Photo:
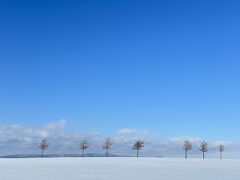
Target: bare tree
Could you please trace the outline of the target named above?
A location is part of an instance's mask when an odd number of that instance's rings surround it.
[[[82,157],[84,157],[84,153],[86,149],[87,150],[90,146],[90,144],[85,140],[83,140],[80,144],[80,149],[82,152]]]
[[[192,144],[189,140],[185,140],[183,147],[183,148],[185,152],[185,159],[189,158],[188,157],[188,151],[192,149]]]
[[[225,146],[221,144],[219,145],[220,159],[222,159],[222,153],[225,149]]]
[[[144,141],[143,141],[139,139],[140,140],[138,140],[135,142],[134,143],[132,149],[137,151],[137,157],[139,157],[139,150],[141,150],[144,146]]]
[[[41,156],[43,157],[44,152],[49,146],[49,144],[47,140],[46,139],[42,139],[40,143],[39,144],[39,148],[41,151]]]
[[[205,159],[205,152],[209,151],[208,150],[208,143],[204,141],[202,141],[200,145],[199,149],[202,153],[202,158]]]
[[[107,138],[104,143],[103,142],[102,149],[104,149],[106,152],[106,157],[108,157],[108,152],[111,147],[113,144],[113,143],[110,138]]]

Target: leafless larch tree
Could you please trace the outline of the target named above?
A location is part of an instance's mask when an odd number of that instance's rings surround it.
[[[208,150],[208,143],[204,141],[202,142],[201,143],[199,149],[202,153],[202,158],[205,159],[205,152],[209,151]]]
[[[108,154],[109,150],[113,144],[113,143],[110,138],[107,138],[104,143],[103,142],[102,149],[104,149],[106,152],[106,157],[108,157]]]
[[[222,153],[225,149],[225,146],[221,144],[219,145],[220,159],[222,159]]]
[[[41,156],[43,157],[44,156],[44,152],[49,146],[49,144],[47,140],[46,139],[42,139],[40,143],[39,144],[39,148],[41,151]]]
[[[136,140],[138,141],[134,142],[132,149],[137,151],[137,157],[139,157],[139,150],[141,150],[144,146],[144,141],[140,140]]]
[[[192,144],[189,140],[185,140],[183,147],[183,148],[185,152],[185,159],[189,158],[188,157],[188,151],[192,149]]]
[[[90,143],[89,145],[88,141],[84,140],[80,143],[80,147],[79,147],[82,152],[82,157],[84,157],[85,150],[86,150],[90,147]]]

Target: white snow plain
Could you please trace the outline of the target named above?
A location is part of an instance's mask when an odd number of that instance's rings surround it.
[[[228,160],[206,159],[205,160],[199,159],[178,159],[156,158],[131,158],[133,157],[123,158],[118,157],[114,158],[49,158],[17,159],[0,159],[0,180],[216,180],[240,180],[240,160]]]

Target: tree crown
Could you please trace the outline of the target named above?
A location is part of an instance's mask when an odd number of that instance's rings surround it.
[[[183,149],[187,151],[192,149],[192,144],[189,140],[185,140],[183,147]]]
[[[39,149],[44,150],[48,148],[49,146],[49,144],[47,140],[45,139],[41,140],[41,142],[39,144]]]
[[[219,146],[219,151],[222,152],[225,150],[225,146],[221,144]]]
[[[207,152],[208,150],[208,143],[204,141],[200,144],[199,150],[202,152]]]
[[[110,138],[107,138],[103,144],[102,148],[105,149],[110,149],[110,148],[113,144],[113,143]]]
[[[140,140],[136,140],[138,141],[134,142],[133,147],[133,149],[138,150],[144,147],[144,141]]]
[[[83,140],[80,144],[80,149],[83,150],[87,149],[91,146],[90,145],[87,140]]]

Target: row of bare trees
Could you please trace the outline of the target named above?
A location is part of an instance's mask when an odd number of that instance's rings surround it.
[[[102,149],[106,150],[105,151],[105,155],[107,158],[109,154],[109,150],[113,144],[113,143],[110,138],[107,138],[104,142],[102,146]],[[136,156],[139,157],[139,152],[144,146],[144,141],[140,140],[138,140],[134,142],[132,149],[135,150],[136,150]],[[80,143],[80,149],[82,152],[82,157],[84,157],[85,150],[86,150],[90,147],[90,143],[89,145],[88,141],[84,140]]]
[[[208,152],[209,146],[207,142],[206,141],[202,141],[200,144],[199,149],[202,153],[202,158],[205,159],[205,153]],[[192,143],[188,140],[187,139],[184,143],[183,148],[185,152],[185,157],[187,160],[188,156],[188,151],[192,150]],[[222,159],[223,158],[222,153],[225,149],[225,146],[221,144],[218,146],[218,150],[220,153],[220,159]]]
[[[107,138],[103,143],[102,145],[102,149],[105,150],[105,156],[108,157],[109,155],[109,150],[113,144],[113,143],[110,138]],[[136,150],[136,156],[139,157],[139,152],[144,146],[144,141],[143,141],[139,139],[140,140],[135,141],[132,148],[134,150]],[[85,151],[90,148],[90,145],[88,141],[87,140],[83,140],[80,144],[79,149],[81,150],[82,154],[81,156],[84,157]],[[41,150],[41,156],[43,157],[44,155],[44,151],[49,147],[49,143],[48,143],[47,139],[43,139],[43,141],[42,139],[39,145],[39,149]]]
[[[103,142],[102,147],[102,149],[105,150],[105,156],[108,157],[109,155],[109,150],[113,144],[113,143],[110,138],[108,138]],[[135,141],[132,147],[133,150],[136,150],[136,157],[139,157],[139,152],[144,146],[144,141],[140,140]],[[205,159],[205,153],[208,152],[209,146],[207,142],[206,141],[202,141],[198,149],[202,152],[202,158]],[[188,151],[192,150],[193,147],[191,142],[189,140],[185,140],[183,147],[185,153],[185,157],[187,160],[188,156]],[[80,146],[79,147],[82,153],[82,157],[84,157],[85,151],[90,148],[90,145],[88,141],[87,140],[83,140],[80,144]],[[44,139],[40,142],[39,147],[40,151],[41,149],[41,155],[43,158],[44,152],[49,146],[48,140]],[[225,149],[225,146],[221,144],[218,146],[218,150],[220,153],[220,159],[222,159],[222,153]]]

